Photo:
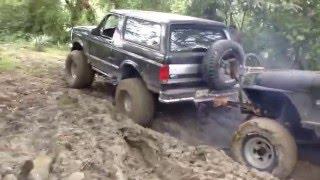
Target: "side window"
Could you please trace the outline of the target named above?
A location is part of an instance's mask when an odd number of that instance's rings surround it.
[[[104,38],[105,37],[112,39],[115,33],[118,28],[119,24],[121,18],[119,16],[115,15],[110,15],[110,17],[109,15],[103,24],[102,23],[101,34]]]
[[[128,18],[126,25],[126,27],[124,37],[125,39],[145,46],[158,50],[160,49],[161,31],[161,25],[156,23],[137,19],[132,18]]]
[[[214,27],[206,26],[182,24],[177,24],[179,25],[172,25],[171,27],[170,44],[170,48],[172,52],[192,51],[196,49],[207,49],[212,43],[222,39],[226,39],[226,35],[224,32],[223,28]]]

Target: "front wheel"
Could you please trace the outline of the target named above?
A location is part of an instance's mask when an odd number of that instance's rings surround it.
[[[276,121],[264,118],[256,118],[242,124],[238,130],[235,134],[233,138],[232,145],[232,154],[235,160],[247,166],[252,167],[261,171],[265,171],[271,173],[275,176],[281,178],[285,178],[289,176],[294,169],[297,162],[297,146],[294,139],[288,130]]]
[[[73,50],[75,51],[70,52],[65,62],[65,72],[66,80],[69,86],[69,87],[78,89],[85,88],[90,86],[94,80],[94,76],[95,74],[91,66],[87,61],[87,59],[84,54],[83,51]]]
[[[155,104],[152,94],[146,87],[144,83],[141,79],[137,78],[131,78],[129,79],[121,80],[116,90],[116,98],[115,96],[116,104],[116,108],[118,112],[126,115],[132,119],[138,124],[144,126],[148,126],[154,115]]]

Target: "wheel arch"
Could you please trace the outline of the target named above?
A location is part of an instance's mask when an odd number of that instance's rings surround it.
[[[253,104],[254,106],[260,110],[262,116],[277,120],[284,124],[284,123],[288,123],[291,125],[300,127],[301,126],[300,121],[300,117],[301,119],[299,112],[290,98],[286,93],[286,91],[279,90],[261,89],[245,89],[245,91],[249,99]]]
[[[76,41],[72,42],[71,52],[72,51],[77,50],[82,51],[83,49],[83,43],[80,41]]]
[[[139,65],[135,62],[131,60],[126,60],[122,62],[120,66],[120,75],[119,80],[121,80],[131,78],[139,78],[143,79],[142,72],[141,68],[139,68]]]
[[[86,56],[89,54],[87,45],[86,41],[83,40],[78,37],[75,37],[72,42],[71,49],[71,51],[76,50],[78,50],[83,51]],[[90,62],[91,61],[89,57],[88,62]]]

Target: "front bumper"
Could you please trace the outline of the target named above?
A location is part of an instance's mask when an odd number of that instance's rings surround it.
[[[222,90],[218,91],[214,90],[210,90],[206,88],[183,88],[181,89],[175,89],[163,91],[160,92],[159,99],[160,102],[168,104],[170,103],[191,102],[197,103],[206,102],[210,102],[221,101],[222,99],[226,101],[233,102],[238,102],[239,94],[239,90],[238,88],[234,88],[229,90]]]

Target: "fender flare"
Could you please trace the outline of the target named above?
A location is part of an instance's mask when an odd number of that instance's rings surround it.
[[[127,66],[129,66],[136,70],[138,73],[143,79],[144,81],[143,72],[140,66],[135,62],[131,60],[125,60],[120,64],[119,69],[121,73],[119,77],[119,79],[122,79],[123,73],[124,68]]]
[[[261,88],[244,88],[244,90],[250,101],[256,106],[263,109],[268,110],[268,115],[272,114],[273,115],[277,115],[277,117],[272,117],[266,116],[273,119],[283,120],[287,120],[289,119],[296,122],[297,123],[301,118],[301,112],[297,108],[294,102],[289,95],[292,92],[285,90],[278,89],[259,87]],[[265,101],[267,100],[263,99],[267,97],[271,97],[270,98],[266,98],[270,100],[271,101]],[[281,117],[286,119],[277,119]],[[288,111],[289,109],[290,113],[284,111]],[[278,99],[275,102],[274,99]],[[261,93],[263,94],[258,94]],[[273,108],[276,107],[278,108]]]
[[[85,55],[89,54],[88,50],[87,43],[78,37],[75,37],[72,41],[72,48],[76,42],[77,43],[80,44],[81,48],[82,47],[85,54]]]

